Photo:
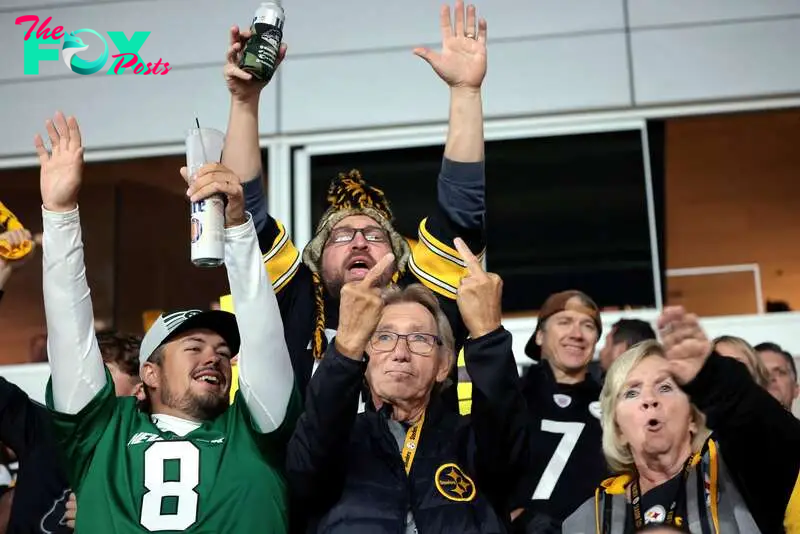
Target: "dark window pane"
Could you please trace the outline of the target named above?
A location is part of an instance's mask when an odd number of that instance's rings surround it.
[[[650,307],[655,304],[641,137],[639,130],[537,138],[487,143],[487,178],[488,267],[504,278],[504,311],[536,309],[553,292],[571,288],[582,289],[604,307],[623,306]]]
[[[490,142],[486,145],[488,268],[504,278],[504,312],[536,310],[550,293],[569,288],[578,288],[590,294],[602,306],[652,307],[655,303],[653,285],[641,138],[639,130]],[[317,156],[311,157],[312,225],[316,224],[326,205],[325,198],[329,181],[338,173],[358,168],[370,183],[383,189],[392,205],[398,230],[404,235],[416,238],[418,222],[436,208],[436,183],[443,151],[442,146]]]

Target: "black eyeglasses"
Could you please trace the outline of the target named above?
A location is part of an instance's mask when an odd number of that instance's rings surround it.
[[[388,240],[387,236],[383,228],[374,226],[363,228],[340,227],[332,230],[329,237],[329,243],[342,244],[351,242],[357,233],[361,234],[367,242],[374,243],[382,243]]]
[[[429,355],[433,350],[435,346],[442,346],[443,342],[438,336],[426,333],[419,333],[399,334],[394,332],[382,330],[384,331],[376,331],[371,338],[370,343],[373,349],[379,352],[388,352],[394,350],[400,338],[404,338],[409,351],[415,354],[422,355]]]

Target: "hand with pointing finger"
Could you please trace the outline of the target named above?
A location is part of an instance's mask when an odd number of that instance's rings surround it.
[[[471,338],[479,338],[500,328],[502,324],[502,280],[496,273],[488,273],[484,271],[478,259],[470,250],[461,238],[455,238],[455,246],[466,265],[468,274],[462,278],[457,293],[457,302],[460,312]]]
[[[390,252],[380,260],[370,269],[362,280],[348,283],[343,286],[340,293],[340,311],[339,324],[335,342],[338,352],[345,356],[357,360],[362,359],[369,340],[378,324],[384,304],[381,295],[381,288],[377,287],[385,271],[394,265],[394,255]]]

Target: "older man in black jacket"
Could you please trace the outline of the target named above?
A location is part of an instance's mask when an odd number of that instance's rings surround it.
[[[474,383],[472,413],[467,418],[443,407],[439,394],[454,362],[452,331],[432,292],[419,284],[382,292],[374,287],[392,260],[391,253],[378,263],[361,282],[350,283],[342,289],[339,332],[308,387],[306,409],[289,444],[287,473],[295,511],[309,518],[308,532],[387,533],[407,532],[432,533],[506,533],[509,491],[525,468],[527,439],[526,408],[519,388],[510,335],[501,325],[502,282],[495,274],[487,274],[460,238],[455,244],[470,273],[460,281],[457,303],[470,335],[465,347],[466,364]],[[365,377],[374,409],[358,415],[355,410]]]

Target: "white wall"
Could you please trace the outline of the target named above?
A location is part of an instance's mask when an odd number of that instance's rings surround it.
[[[490,64],[485,89],[486,117],[535,115],[736,98],[741,99],[800,92],[800,75],[789,54],[800,45],[800,2],[793,0],[677,0],[669,2],[658,0],[492,0],[479,3],[479,11],[489,20]],[[0,59],[0,107],[6,126],[0,134],[0,157],[32,155],[30,138],[54,110],[61,109],[80,117],[89,148],[143,147],[182,142],[183,133],[197,112],[205,125],[224,129],[228,104],[221,71],[229,25],[247,23],[258,2],[250,0],[116,0],[1,0],[0,15],[2,55]],[[263,97],[261,131],[263,135],[440,122],[446,118],[446,90],[424,62],[410,54],[415,45],[438,45],[438,0],[404,2],[287,0],[286,38],[291,56]],[[141,52],[147,62],[162,58],[174,67],[166,76],[75,76],[60,62],[43,62],[38,76],[22,76],[22,39],[27,27],[14,26],[16,16],[35,13],[69,29],[90,28],[97,30],[152,31]]]

